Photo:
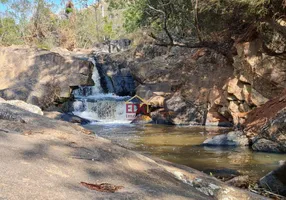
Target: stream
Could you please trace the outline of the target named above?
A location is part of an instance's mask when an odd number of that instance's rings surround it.
[[[237,176],[238,174],[250,176],[251,180],[257,180],[279,166],[279,160],[285,160],[285,155],[281,154],[274,154],[258,152],[254,152],[247,147],[209,147],[201,146],[202,142],[207,138],[217,134],[227,133],[230,129],[214,127],[187,127],[177,126],[155,125],[141,125],[123,124],[101,123],[86,125],[85,127],[93,131],[100,136],[109,139],[114,143],[134,151],[153,156],[172,162],[188,166],[208,174],[216,174],[221,177],[228,176]]]

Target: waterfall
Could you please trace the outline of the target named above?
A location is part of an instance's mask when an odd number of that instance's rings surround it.
[[[79,86],[79,88],[73,91],[73,96],[74,94],[75,100],[72,106],[73,114],[86,119],[93,121],[108,123],[129,123],[133,118],[126,114],[126,102],[131,96],[118,96],[113,93],[113,89],[108,89],[108,93],[104,93],[101,84],[101,78],[94,59],[89,59],[94,63],[94,68],[92,78],[95,84],[94,86]]]
[[[103,91],[100,82],[100,77],[98,71],[96,67],[96,63],[94,59],[90,58],[89,61],[91,61],[93,63],[94,67],[93,74],[92,73],[92,78],[94,82],[95,85],[93,86],[79,86],[79,89],[74,90],[73,93],[73,94],[75,97],[76,98],[86,97],[98,94],[101,94]]]

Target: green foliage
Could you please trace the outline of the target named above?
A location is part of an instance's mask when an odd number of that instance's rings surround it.
[[[73,9],[71,8],[66,8],[65,12],[68,14],[73,12]]]
[[[162,33],[165,21],[168,29],[174,38],[181,39],[196,38],[199,31],[203,34],[204,39],[209,40],[213,39],[214,34],[218,35],[225,34],[222,38],[229,37],[232,35],[244,33],[251,23],[258,26],[267,18],[275,18],[277,19],[285,14],[285,7],[282,6],[283,0],[230,0],[198,0],[198,10],[195,9],[195,0],[168,0],[170,1],[154,0],[150,1],[146,0],[134,0],[133,3],[126,4],[125,18],[125,22],[124,26],[129,32],[139,28],[146,27],[150,28],[155,33]],[[198,16],[198,24],[194,21]],[[195,30],[199,28],[200,30]]]
[[[3,18],[1,19],[0,20],[0,40],[1,44],[6,45],[18,44],[22,44],[21,35],[19,30],[19,26],[16,24],[14,19],[12,18]]]
[[[46,0],[0,0],[0,2],[6,4],[7,10],[4,16],[0,17],[1,22],[0,27],[0,45],[23,44],[29,44],[46,48],[51,48],[57,46],[61,46],[70,49],[78,47],[92,47],[94,43],[102,42],[107,39],[117,39],[121,37],[126,37],[126,34],[132,35],[140,35],[141,30],[147,30],[165,41],[170,40],[169,34],[175,41],[182,42],[197,42],[202,40],[207,41],[222,41],[246,33],[251,26],[255,26],[265,40],[270,42],[273,34],[273,27],[270,27],[267,20],[272,19],[277,20],[281,18],[285,18],[285,7],[282,6],[286,1],[282,0],[173,0],[97,0],[95,4],[84,9],[77,10],[73,5],[72,0],[63,6],[63,10],[61,16],[53,13],[55,7]],[[79,0],[80,5],[86,5],[88,0]],[[102,5],[104,8],[104,13],[102,13]],[[196,10],[196,1],[198,4]],[[134,38],[139,41],[140,39]]]
[[[88,9],[83,12],[80,12],[76,13],[75,20],[74,32],[77,45],[76,46],[81,48],[86,47],[91,47],[93,43],[97,41],[99,36],[98,33],[98,21],[99,17],[95,11],[91,9]]]
[[[111,37],[112,39],[114,34],[113,29],[113,25],[112,21],[107,19],[107,16],[106,18],[105,16],[104,21],[105,22],[103,26],[104,35],[108,38],[110,39]]]
[[[140,21],[143,19],[144,13],[143,15],[145,3],[145,1],[143,0],[135,4],[131,4],[124,12],[124,27],[128,33],[133,32],[139,27],[140,27],[142,22]]]
[[[1,22],[0,27],[0,44],[5,46],[13,44],[27,44],[47,49],[60,46],[71,50],[75,48],[87,48],[92,47],[94,43],[103,42],[106,38],[115,39],[125,34],[122,27],[122,11],[111,9],[107,12],[107,5],[101,1],[97,1],[98,3],[87,8],[76,10],[73,5],[73,1],[68,1],[67,5],[63,5],[63,10],[60,15],[54,14],[53,11],[54,5],[45,0],[8,0],[10,1],[0,0],[2,2],[6,2],[7,11],[4,17],[0,18]],[[88,0],[80,0],[79,3],[83,5],[87,4]],[[105,7],[104,18],[102,12],[101,5]]]

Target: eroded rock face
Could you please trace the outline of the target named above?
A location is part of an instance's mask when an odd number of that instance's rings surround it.
[[[118,58],[118,56],[116,55],[100,54],[102,55],[95,55],[96,63],[98,71],[99,72],[101,85],[105,93],[113,93],[120,96],[133,96],[135,93],[135,86],[136,88],[135,82],[130,72],[130,69],[127,67],[125,58],[123,56]],[[110,56],[116,57],[112,60]]]
[[[240,125],[244,123],[248,114],[251,110],[264,104],[270,99],[280,93],[285,86],[286,75],[285,70],[282,66],[286,64],[284,60],[276,57],[263,54],[262,47],[258,39],[254,41],[236,45],[237,50],[237,54],[234,58],[234,63],[229,63],[226,58],[209,49],[186,49],[174,48],[167,54],[164,47],[160,50],[151,45],[147,48],[140,48],[135,51],[136,56],[140,52],[140,57],[131,58],[128,64],[135,79],[139,84],[136,90],[138,95],[148,99],[158,95],[165,97],[164,109],[168,112],[173,112],[172,119],[174,124],[199,124],[228,126],[232,124],[236,125]],[[149,55],[152,48],[157,50],[160,54]],[[278,73],[281,77],[277,78]]]
[[[273,152],[280,153],[286,153],[286,108],[285,108],[279,112],[274,118],[269,120],[260,130],[257,137],[260,139],[254,139],[253,149],[259,151]]]
[[[0,48],[0,67],[1,65],[0,77],[1,81],[0,86],[0,96],[8,100],[13,99],[22,100],[29,103],[45,108],[49,106],[54,102],[64,98],[70,98],[71,88],[81,85],[92,85],[94,84],[91,78],[93,69],[93,65],[90,61],[69,56],[61,56],[60,54],[34,48],[18,47],[12,47]]]
[[[223,94],[223,86],[227,83],[228,79],[233,73],[233,68],[224,57],[210,50],[204,49],[182,49],[174,48],[169,56],[163,55],[149,59],[138,60],[138,62],[131,62],[129,65],[132,74],[140,84],[136,89],[137,94],[149,99],[159,95],[165,98],[164,105],[165,111],[171,113],[170,118],[172,124],[205,124],[208,111],[213,107],[214,112],[218,113],[220,108],[227,104],[227,101]],[[221,119],[226,117],[222,116]],[[219,122],[220,118],[217,119]]]
[[[273,99],[262,106],[256,109],[249,113],[248,118],[246,122],[246,126],[245,130],[244,130],[248,137],[252,139],[253,144],[252,146],[253,150],[259,151],[285,153],[286,151],[286,90],[281,95]]]
[[[286,72],[285,67],[286,63],[285,59],[278,56],[272,56],[264,53],[263,45],[259,38],[258,39],[245,43],[237,44],[236,47],[238,55],[234,57],[234,65],[237,73],[241,76],[241,80],[251,84],[253,89],[259,93],[262,97],[269,99],[274,97],[280,94],[286,86]]]

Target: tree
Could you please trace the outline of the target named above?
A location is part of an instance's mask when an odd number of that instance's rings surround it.
[[[0,18],[0,44],[4,45],[21,44],[22,44],[21,35],[19,31],[19,26],[16,24],[14,19],[10,17]]]
[[[202,47],[207,47],[212,48],[225,55],[227,55],[235,41],[233,40],[247,40],[258,36],[263,38],[267,37],[264,33],[266,29],[271,30],[286,39],[285,28],[278,21],[285,18],[285,0],[259,0],[255,1],[249,0],[160,0],[134,0],[133,3],[126,4],[125,25],[128,31],[132,31],[137,28],[148,28],[150,32],[150,36],[155,39],[157,45],[172,46],[178,46],[191,48]]]

